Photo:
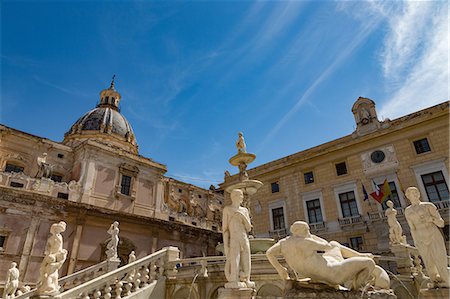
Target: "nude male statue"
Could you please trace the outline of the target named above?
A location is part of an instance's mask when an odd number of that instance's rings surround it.
[[[243,192],[238,189],[231,190],[231,196],[232,204],[224,207],[223,212],[222,225],[225,256],[226,254],[225,275],[228,282],[225,284],[225,288],[252,288],[255,286],[254,282],[250,281],[251,263],[250,248],[248,233],[252,227],[248,210],[247,208],[240,206],[243,201]]]
[[[420,191],[414,187],[409,187],[405,192],[406,196],[412,204],[405,209],[405,217],[408,223],[414,243],[417,248],[432,282],[431,287],[442,287],[449,288],[449,274],[448,261],[444,239],[438,227],[444,227],[444,221],[437,210],[436,206],[430,202],[420,202]]]
[[[3,295],[3,299],[15,298],[15,294],[17,289],[19,285],[19,270],[15,267],[18,265],[14,262],[12,262],[10,267],[7,272],[4,290]]]
[[[356,255],[345,259],[338,256],[342,254],[342,245],[336,242],[331,243],[310,233],[308,223],[301,221],[297,221],[290,228],[292,235],[279,241],[266,252],[269,261],[276,269],[282,279],[287,280],[290,278],[286,268],[279,263],[276,257],[278,255],[283,255],[288,265],[303,278],[310,278],[312,281],[324,283],[336,288],[350,281],[349,289],[358,289],[365,286],[369,281],[376,266],[372,258],[363,254]],[[339,255],[330,251],[339,249]]]

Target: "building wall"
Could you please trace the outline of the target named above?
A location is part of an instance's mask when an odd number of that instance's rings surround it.
[[[409,203],[402,192],[409,186],[417,186],[421,191],[423,200],[427,201],[428,197],[422,182],[420,175],[437,171],[442,171],[448,189],[449,124],[448,102],[390,121],[379,122],[377,118],[374,103],[366,99],[359,99],[363,105],[373,103],[372,118],[368,124],[371,128],[366,129],[362,123],[357,123],[357,130],[352,134],[265,164],[248,170],[250,178],[262,181],[264,185],[251,199],[251,209],[253,217],[254,233],[258,236],[282,237],[286,235],[291,224],[298,220],[310,222],[312,232],[329,240],[334,240],[351,245],[351,238],[362,237],[363,243],[359,250],[381,253],[389,251],[388,228],[382,206],[369,196],[369,200],[364,200],[362,184],[370,194],[373,190],[372,180],[381,185],[385,179],[394,183],[401,203],[398,218],[407,234],[409,242],[413,243],[409,234],[409,229],[402,214],[403,210]],[[358,209],[356,217],[344,217],[340,204],[339,193],[353,191]],[[319,199],[323,222],[313,224],[308,217],[306,202],[314,199]],[[413,142],[426,137],[432,151],[417,154]],[[284,219],[283,227],[274,227],[273,210],[282,208]],[[436,203],[448,226],[448,197],[442,202]],[[371,162],[370,155],[377,150],[382,150],[386,158],[380,163]],[[225,188],[238,180],[237,175],[226,177],[221,189]],[[337,175],[336,164],[346,162],[347,174]],[[312,170],[315,181],[306,185],[304,175]],[[279,192],[272,192],[272,183],[279,183]],[[358,108],[353,111],[357,120],[359,112]]]

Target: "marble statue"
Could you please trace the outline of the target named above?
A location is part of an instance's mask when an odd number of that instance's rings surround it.
[[[12,262],[10,267],[7,272],[6,277],[3,295],[2,298],[4,299],[15,298],[16,290],[18,289],[19,285],[19,270],[15,267],[18,265],[14,262]]]
[[[51,295],[59,293],[59,287],[58,280],[59,276],[58,271],[61,268],[67,257],[67,250],[63,248],[63,239],[61,234],[66,230],[66,222],[61,221],[52,225],[50,229],[51,236],[48,239],[44,256],[40,269],[40,280],[38,286],[37,293],[40,295]]]
[[[111,224],[111,225],[107,233],[111,235],[111,239],[108,243],[106,249],[107,260],[118,260],[118,255],[117,250],[119,243],[119,222],[115,221]]]
[[[408,223],[414,243],[424,263],[425,267],[432,282],[430,287],[449,287],[449,277],[448,260],[444,240],[439,228],[444,226],[444,221],[437,210],[436,206],[430,202],[420,202],[420,191],[415,187],[410,187],[406,190],[405,194],[411,203],[405,210],[405,217]]]
[[[128,263],[132,263],[132,262],[136,261],[136,257],[134,249],[133,251],[131,251],[130,255],[129,253]]]
[[[370,254],[362,254],[352,250],[336,242],[329,242],[317,236],[311,234],[307,223],[302,221],[297,221],[290,228],[292,235],[279,241],[266,252],[268,259],[277,271],[282,279],[286,280],[290,279],[287,269],[278,262],[276,256],[280,255],[284,256],[287,264],[292,269],[298,274],[300,278],[307,278],[314,282],[324,283],[333,287],[338,288],[343,285],[350,289],[360,289],[370,282],[372,275],[378,275],[379,285],[387,284],[375,270],[376,266]]]
[[[242,131],[241,133],[240,131],[238,134],[238,137],[239,135],[237,142],[236,141],[236,146],[238,150],[238,153],[246,153],[246,146]]]
[[[225,275],[228,282],[225,284],[225,288],[231,289],[240,288],[254,288],[255,284],[250,280],[251,264],[250,247],[248,233],[252,228],[251,222],[248,209],[241,206],[243,199],[243,192],[238,189],[231,190],[231,196],[232,204],[227,206],[223,209],[222,225],[224,245],[224,250],[226,258],[225,271]]]
[[[47,157],[47,153],[43,153],[43,155],[37,158],[37,162],[39,169],[36,177],[41,178],[50,178],[52,174],[52,166],[46,162]]]
[[[406,236],[402,235],[402,228],[396,217],[397,215],[397,211],[394,207],[393,201],[389,200],[386,203],[388,207],[385,212],[385,216],[387,217],[387,221],[389,226],[389,238],[391,243],[394,244],[402,244],[400,243],[406,244]]]

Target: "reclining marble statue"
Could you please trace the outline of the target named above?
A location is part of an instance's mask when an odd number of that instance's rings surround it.
[[[370,284],[376,289],[389,289],[390,285],[390,279],[386,272],[373,261],[373,255],[369,253],[361,253],[346,247],[335,241],[329,242],[317,236],[311,234],[307,223],[302,221],[297,221],[290,228],[292,235],[281,240],[267,250],[266,254],[270,263],[273,265],[283,280],[290,280],[289,274],[287,269],[281,265],[276,256],[284,256],[286,262],[299,278],[305,279],[309,279],[313,282],[326,284],[337,289],[343,286],[349,289],[355,289],[357,290]]]
[[[420,197],[420,191],[415,187],[409,187],[404,193],[411,203],[405,210],[405,217],[409,226],[414,243],[424,263],[425,267],[432,282],[430,288],[440,287],[449,288],[449,275],[448,260],[444,240],[439,228],[444,227],[444,221],[433,203],[429,202],[421,202]]]
[[[243,199],[243,192],[238,189],[231,190],[231,196],[232,204],[224,207],[223,211],[222,224],[224,247],[224,251],[226,258],[225,271],[225,275],[228,282],[225,284],[225,288],[231,289],[242,288],[252,288],[256,285],[250,280],[251,264],[250,247],[248,235],[252,227],[248,209],[241,206]]]
[[[67,257],[67,250],[63,248],[63,239],[61,234],[66,230],[66,222],[61,221],[52,225],[50,229],[51,236],[49,237],[44,254],[44,258],[40,268],[40,279],[37,291],[38,295],[53,295],[59,293],[59,287],[58,280],[59,276],[58,272],[64,263]]]

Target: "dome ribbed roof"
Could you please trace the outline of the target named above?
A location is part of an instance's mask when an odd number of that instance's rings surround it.
[[[76,121],[65,135],[65,142],[76,139],[107,139],[110,141],[117,141],[118,144],[125,146],[133,152],[137,153],[137,146],[134,133],[130,125],[126,119],[118,110],[118,104],[120,100],[120,95],[114,88],[114,80],[111,84],[110,88],[103,90],[100,94],[101,96],[99,105],[94,109],[86,113]]]

